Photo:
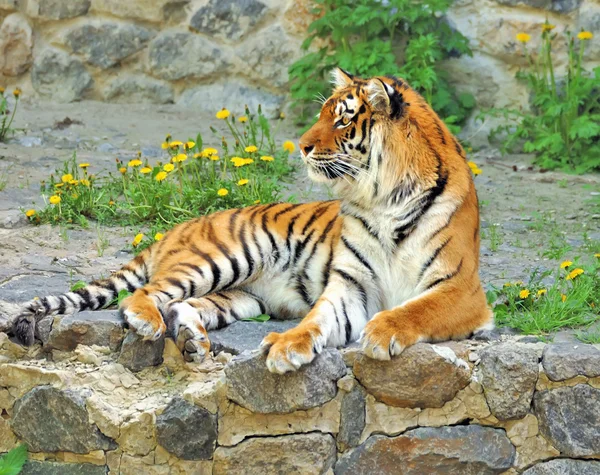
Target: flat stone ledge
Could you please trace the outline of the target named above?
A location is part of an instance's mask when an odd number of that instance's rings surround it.
[[[542,358],[542,366],[549,379],[553,381],[563,381],[574,377],[580,375],[592,378],[600,376],[600,350],[591,345],[583,344],[560,343],[547,345],[544,350]]]
[[[125,336],[124,329],[124,322],[118,311],[110,310],[84,311],[70,315],[55,318],[47,342],[50,347],[64,351],[72,351],[80,344],[89,346],[94,345],[109,347],[113,351],[118,351]]]
[[[271,320],[263,323],[238,321],[222,329],[209,332],[209,337],[211,344],[211,351],[217,354],[223,351],[230,353],[237,356],[245,351],[252,351],[258,348],[263,338],[268,334],[272,332],[283,332],[296,326],[301,320],[295,320],[281,321]]]
[[[596,475],[600,474],[600,461],[590,461],[567,459],[556,459],[548,462],[538,464],[524,471],[522,475]]]
[[[380,361],[374,360],[361,353],[356,358],[353,365],[353,371],[358,381],[378,400],[392,406],[408,408],[436,408],[441,407],[448,401],[454,398],[458,392],[469,384],[471,375],[471,370],[465,361],[457,357],[453,350],[448,347],[420,343],[406,349],[401,355],[393,358],[389,361]]]
[[[269,372],[266,366],[266,356],[259,352],[245,353],[235,357],[225,368],[227,391],[227,397],[243,407],[254,412],[263,413],[286,413],[298,410],[316,407],[334,398],[337,392],[336,381],[346,374],[346,367],[338,350],[326,349],[309,365],[303,367],[296,372],[279,375]]]
[[[427,473],[448,473],[478,475],[499,474],[510,468],[514,461],[516,451],[503,430],[475,425],[432,428],[416,428],[396,437],[390,437],[379,435],[371,436],[360,446],[343,455],[336,464],[334,471],[336,475],[395,475],[401,473],[405,475],[421,475]]]

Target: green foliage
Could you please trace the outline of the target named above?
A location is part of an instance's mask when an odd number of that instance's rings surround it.
[[[177,224],[195,217],[221,210],[281,200],[284,183],[293,170],[288,158],[295,146],[287,141],[282,148],[275,145],[269,122],[260,111],[255,116],[246,111],[246,115],[237,119],[227,113],[223,118],[231,134],[231,138],[222,137],[213,130],[221,144],[220,151],[212,147],[203,148],[202,136],[184,142],[171,140],[170,134],[162,145],[165,152],[165,160],[153,163],[139,154],[137,158],[124,163],[117,158],[114,172],[98,176],[92,173],[93,165],[85,163],[78,163],[75,155],[41,185],[41,192],[48,204],[44,209],[25,211],[31,223],[45,223],[87,226],[90,219],[104,225],[134,226],[141,230],[149,231],[151,238],[139,233],[131,244],[139,251],[162,237],[163,233]]]
[[[336,66],[363,77],[378,75],[395,75],[403,78],[423,94],[437,112],[451,123],[461,123],[475,104],[473,96],[469,94],[458,95],[448,82],[446,74],[439,67],[440,61],[456,54],[471,54],[466,37],[450,28],[443,16],[453,0],[390,0],[384,3],[379,0],[315,0],[317,18],[309,27],[310,35],[302,46],[307,52],[312,44],[322,45],[315,51],[309,52],[289,68],[292,95],[297,104],[308,110],[303,110],[305,119],[313,109],[308,105],[317,98],[329,94],[329,73]]]
[[[18,475],[21,471],[23,466],[27,460],[28,454],[26,445],[22,445],[13,449],[0,458],[0,475]]]
[[[4,142],[11,129],[12,124],[16,113],[21,92],[17,87],[13,92],[15,100],[12,111],[12,113],[9,108],[8,98],[4,95],[5,91],[4,88],[0,87],[0,142]]]
[[[270,320],[271,317],[269,315],[265,314],[262,314],[255,317],[251,317],[242,319],[242,320],[247,321],[262,323]]]
[[[540,50],[535,54],[524,45],[524,53],[528,60],[529,66],[526,70],[518,72],[517,77],[525,81],[532,94],[532,111],[527,113],[515,110],[495,109],[485,113],[506,119],[506,124],[493,131],[492,137],[500,132],[507,133],[507,138],[503,145],[504,151],[512,151],[519,148],[528,153],[536,153],[535,161],[541,168],[552,169],[558,168],[581,173],[600,169],[600,67],[595,68],[591,74],[582,66],[586,39],[576,39],[566,32],[566,40],[568,48],[568,62],[566,74],[561,80],[556,80],[552,49],[558,35],[544,30]]]
[[[564,262],[562,268],[555,271],[534,272],[527,283],[508,283],[500,289],[496,288],[488,292],[488,302],[493,305],[496,323],[502,326],[510,326],[528,334],[544,334],[564,328],[570,328],[590,325],[600,320],[600,260],[597,256],[594,263],[589,265],[579,265],[575,257],[575,263]]]

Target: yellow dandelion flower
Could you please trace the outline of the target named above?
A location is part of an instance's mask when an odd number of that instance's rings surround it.
[[[237,183],[238,186],[243,186],[250,182],[249,181],[248,179],[240,179]]]
[[[209,157],[218,153],[217,149],[208,147],[210,148],[204,148],[206,149],[202,150],[201,155],[204,157]]]
[[[109,206],[113,206],[115,205],[115,201],[112,200],[111,199],[108,203]]]
[[[552,31],[555,27],[555,25],[546,23],[542,25],[542,32],[547,32]]]
[[[0,95],[1,95],[5,92],[5,88],[1,86],[0,87]]]
[[[216,118],[219,119],[223,120],[228,118],[230,115],[230,111],[224,108],[223,109],[217,112],[216,114]]]
[[[582,32],[578,33],[577,38],[580,40],[591,40],[593,37],[593,33],[588,31],[580,31]]]
[[[513,285],[509,282],[506,282],[504,285],[505,288],[511,287]]]
[[[145,174],[151,173],[152,172],[152,168],[145,166],[147,167],[142,168],[140,171],[140,173]]]
[[[568,297],[564,294],[561,294],[561,298],[562,302],[565,302],[567,298]]]
[[[71,195],[73,199],[76,199],[80,196],[76,193],[74,193]]]
[[[20,88],[16,88],[13,90],[13,94],[15,98],[19,98],[19,96],[20,96],[22,92]]]
[[[163,170],[166,172],[172,172],[174,169],[175,168],[173,164],[169,163],[163,166]]]
[[[283,149],[288,152],[291,153],[295,151],[295,144],[291,141],[285,141],[283,144]]]
[[[155,234],[154,239],[156,241],[160,241],[164,236],[164,234],[159,232]]]
[[[144,234],[140,233],[136,235],[133,240],[132,243],[133,246],[136,247],[140,244],[144,237]]]
[[[194,152],[193,158],[198,159],[196,158],[200,158],[202,157],[202,153],[198,152],[196,152],[195,154]]]
[[[227,189],[223,188],[222,188],[217,191],[218,196],[224,197],[225,196],[229,193]]]
[[[572,265],[574,263],[571,261],[564,261],[560,264],[560,268],[563,269],[565,269]]]
[[[242,116],[238,118],[238,121],[241,123],[246,123],[248,121],[248,117],[246,116]]]
[[[89,187],[91,186],[91,182],[87,179],[81,179],[80,182],[83,186]]]
[[[25,214],[28,218],[33,217],[36,213],[37,212],[33,209],[30,209],[26,211]]]
[[[160,182],[166,179],[167,177],[167,172],[163,171],[160,172],[156,174],[158,175],[155,176],[155,180],[159,182]]]
[[[519,291],[519,296],[521,299],[525,299],[529,297],[530,293],[530,291],[526,289]]]
[[[249,153],[253,153],[257,151],[259,149],[254,145],[250,145],[246,147],[245,148],[245,152]]]
[[[73,175],[71,174],[66,174],[62,176],[61,181],[64,183],[68,183],[72,181],[73,179]]]
[[[537,297],[540,297],[546,294],[547,294],[547,289],[541,289],[537,291]]]
[[[217,155],[211,155],[209,158],[209,160],[213,161],[217,161],[221,158]]]
[[[240,167],[245,165],[245,159],[241,157],[233,156],[230,160],[233,164],[236,167]]]
[[[256,201],[255,199],[254,204],[260,204],[261,202],[261,200],[259,199],[257,200]]]
[[[191,149],[197,144],[193,141],[189,141],[185,143],[184,146],[187,149]]]
[[[176,163],[185,161],[188,158],[186,154],[181,153],[181,154],[176,155],[172,160]]]
[[[600,258],[600,253],[596,253],[595,252],[594,257],[599,258]]]
[[[518,33],[516,36],[517,41],[521,42],[521,43],[525,44],[530,41],[531,37],[529,34],[525,33]]]
[[[70,185],[75,186],[79,185],[79,181],[77,180],[71,180],[69,183]]]
[[[128,170],[124,167],[120,167],[122,168],[119,168],[119,172],[124,175],[127,171]]]
[[[483,171],[479,168],[476,168],[471,170],[473,174],[473,175],[477,176],[481,174],[482,172]]]
[[[161,148],[164,150],[168,149],[170,145],[169,144],[168,142],[164,142],[161,144]]]
[[[172,148],[177,148],[182,145],[183,145],[183,142],[179,141],[172,141],[174,142],[170,142],[169,146]]]
[[[266,162],[270,162],[274,161],[274,157],[270,156],[261,156],[260,159],[261,160]]]
[[[91,165],[88,163],[83,163],[79,164],[79,167],[83,169],[85,169],[89,167]]]
[[[254,160],[252,159],[244,159],[243,165],[248,165],[254,163]]]
[[[57,188],[60,188],[64,186],[64,183],[58,183],[54,185],[56,189]]]
[[[468,166],[472,169],[478,168],[478,166],[475,162],[471,161],[468,161]]]
[[[128,166],[131,167],[137,167],[142,165],[143,163],[141,160],[137,159],[133,159],[128,162]]]
[[[61,201],[61,200],[60,196],[56,195],[54,195],[49,198],[50,205],[51,204],[56,205],[60,203]]]
[[[584,270],[581,268],[577,268],[573,270],[566,276],[566,280],[572,280],[584,273]]]

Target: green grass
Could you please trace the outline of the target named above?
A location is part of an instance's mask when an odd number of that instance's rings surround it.
[[[509,326],[527,334],[545,335],[563,328],[579,328],[588,326],[600,320],[600,259],[595,257],[591,264],[585,265],[574,263],[554,271],[533,272],[528,282],[507,283],[501,288],[495,288],[488,292],[488,301],[493,305],[496,322],[499,326]]]
[[[283,146],[275,143],[269,121],[262,114],[260,110],[253,116],[246,108],[246,115],[237,119],[228,112],[218,112],[230,132],[226,138],[212,129],[220,146],[211,145],[203,148],[204,142],[201,134],[193,139],[176,141],[168,134],[162,145],[164,156],[163,160],[151,161],[139,153],[137,158],[129,161],[116,160],[114,172],[95,175],[93,164],[79,163],[75,154],[41,185],[41,192],[47,204],[42,210],[24,210],[33,224],[53,223],[66,227],[78,226],[86,229],[91,221],[101,225],[133,227],[137,235],[131,244],[139,250],[159,239],[162,234],[177,224],[195,217],[221,210],[277,201],[281,201],[284,183],[290,179],[293,168],[288,158],[295,147],[292,142],[284,142]],[[99,234],[97,248],[100,256],[106,247],[106,240]]]

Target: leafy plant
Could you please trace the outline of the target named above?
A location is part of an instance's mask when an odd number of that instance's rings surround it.
[[[8,134],[12,130],[11,128],[18,106],[21,91],[18,87],[13,90],[13,94],[15,101],[11,112],[9,108],[8,97],[4,96],[5,91],[4,87],[0,87],[0,142],[4,142]]]
[[[583,66],[585,43],[593,37],[593,33],[582,31],[574,37],[567,31],[565,35],[568,49],[568,63],[565,76],[559,80],[556,76],[552,49],[558,35],[552,32],[554,26],[547,23],[543,25],[541,46],[537,52],[530,51],[527,46],[531,36],[521,32],[516,38],[523,44],[524,53],[528,61],[528,68],[518,73],[517,77],[526,82],[532,94],[532,112],[503,109],[494,109],[485,113],[506,119],[506,123],[493,131],[492,136],[502,132],[507,133],[507,138],[503,145],[504,152],[519,148],[528,153],[536,153],[535,163],[546,169],[559,168],[581,173],[600,168],[600,67],[596,67],[591,74]]]
[[[23,466],[27,460],[28,454],[26,445],[22,445],[13,449],[0,458],[0,475],[18,475],[21,471]]]
[[[131,243],[138,251],[161,239],[164,232],[179,223],[204,214],[226,209],[276,201],[281,199],[284,181],[291,175],[292,167],[288,159],[295,146],[291,141],[285,142],[281,148],[276,146],[269,123],[260,110],[253,116],[246,108],[246,115],[236,119],[228,110],[219,111],[216,116],[226,122],[232,138],[221,137],[213,128],[221,143],[221,151],[211,147],[203,148],[203,139],[200,135],[184,142],[173,140],[169,134],[161,146],[165,151],[165,160],[152,163],[141,155],[127,162],[117,159],[115,165],[116,171],[103,176],[91,173],[92,165],[88,163],[78,163],[75,155],[41,185],[41,191],[48,204],[43,210],[28,209],[24,212],[32,223],[54,223],[87,227],[89,219],[107,225],[135,226],[140,231]],[[149,229],[149,237],[142,233]]]
[[[376,75],[394,75],[402,77],[423,94],[437,112],[450,124],[462,122],[476,103],[471,94],[457,94],[448,82],[446,73],[440,68],[440,61],[449,57],[462,54],[471,54],[466,37],[451,28],[444,18],[444,14],[452,3],[452,0],[324,0],[315,0],[316,6],[314,12],[318,18],[308,28],[310,35],[301,46],[308,52],[311,46],[318,45],[318,49],[309,52],[289,68],[292,96],[303,109],[304,121],[313,110],[308,104],[329,92],[329,73],[335,65],[364,77]]]
[[[558,270],[532,274],[528,283],[519,282],[506,284],[501,288],[495,288],[488,292],[488,301],[493,305],[496,323],[502,326],[510,326],[528,334],[547,334],[558,329],[588,326],[600,320],[600,254],[595,254],[595,263],[588,265],[578,265],[576,260],[563,262]]]

